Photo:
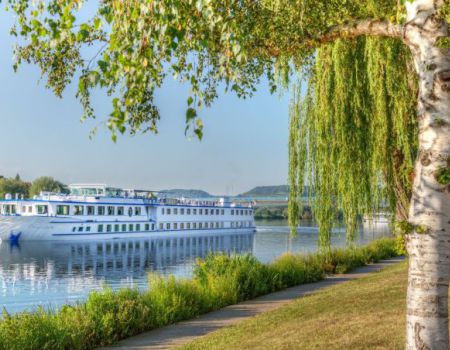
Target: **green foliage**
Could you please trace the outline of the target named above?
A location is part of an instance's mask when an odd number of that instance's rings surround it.
[[[29,196],[32,197],[35,195],[39,195],[42,192],[53,192],[62,193],[67,191],[65,185],[51,177],[45,176],[37,178],[33,181],[29,190]]]
[[[15,178],[0,178],[0,198],[4,198],[5,194],[10,194],[14,196],[16,194],[23,195],[24,197],[28,197],[29,190],[30,186],[30,184],[20,179],[20,176],[17,175]]]
[[[187,100],[186,124],[201,139],[203,125],[198,115],[198,109],[208,106],[217,98],[220,86],[242,98],[251,97],[262,77],[267,77],[272,92],[280,85],[284,87],[293,67],[299,68],[311,60],[322,35],[336,26],[362,19],[389,20],[399,22],[404,9],[396,0],[366,0],[362,1],[268,0],[261,1],[241,0],[212,1],[208,0],[157,0],[153,1],[119,0],[98,2],[91,13],[82,12],[86,1],[76,0],[33,2],[26,0],[7,0],[9,7],[17,16],[16,24],[11,30],[11,34],[18,37],[15,68],[24,62],[37,64],[51,89],[58,97],[72,80],[78,79],[78,98],[84,108],[84,117],[95,117],[96,113],[91,103],[91,93],[98,88],[103,89],[111,98],[111,112],[106,122],[115,139],[117,133],[146,131],[157,132],[157,125],[160,115],[154,100],[154,92],[162,86],[167,76],[171,76],[190,86],[190,95]]]
[[[322,280],[326,274],[347,272],[356,267],[382,259],[396,256],[395,241],[391,239],[380,239],[360,248],[342,249],[333,249],[327,254],[286,254],[269,264],[263,264],[250,255],[239,256],[211,255],[202,260],[198,260],[194,270],[194,278],[190,280],[150,275],[149,280],[149,290],[144,292],[133,289],[123,289],[116,291],[109,289],[91,293],[86,302],[72,306],[64,306],[58,311],[47,311],[40,309],[35,312],[24,312],[10,316],[5,311],[0,322],[0,350],[56,349],[91,349],[112,344],[118,340],[132,335],[194,317],[216,309],[267,293],[300,284]]]
[[[415,116],[415,100],[411,98],[417,89],[416,78],[412,70],[410,53],[400,41],[390,39],[360,38],[354,40],[341,40],[319,48],[314,64],[308,72],[309,84],[305,97],[295,94],[291,111],[291,140],[297,140],[290,143],[290,176],[291,186],[297,182],[297,188],[302,188],[304,182],[309,184],[314,194],[314,212],[320,228],[320,242],[323,247],[330,246],[330,232],[336,210],[342,209],[348,235],[348,242],[353,242],[359,216],[364,214],[373,215],[386,200],[392,213],[400,207],[405,217],[412,185],[410,177],[417,149],[417,124]],[[292,216],[291,225],[296,226],[295,204],[291,204]],[[298,193],[294,190],[291,194],[291,202],[298,203]]]
[[[10,194],[13,196],[16,194],[22,195],[27,198],[37,195],[42,191],[58,192],[63,193],[67,193],[67,186],[51,177],[44,176],[36,179],[31,183],[22,180],[18,173],[14,178],[10,178],[0,177],[0,198],[4,198],[5,194]]]
[[[289,218],[288,209],[288,205],[267,205],[259,203],[254,210],[254,219],[262,219],[271,220],[282,219],[284,220]],[[299,219],[310,220],[313,218],[313,214],[309,205],[302,205],[302,209],[298,211]]]
[[[442,167],[438,169],[435,175],[437,182],[442,185],[446,185],[450,184],[450,167]]]

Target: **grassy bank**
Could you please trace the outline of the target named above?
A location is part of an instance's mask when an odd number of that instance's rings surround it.
[[[407,279],[407,263],[403,262],[367,277],[321,290],[311,295],[296,300],[274,311],[265,313],[231,327],[214,332],[182,347],[183,350],[218,349],[336,349],[344,350],[351,349],[404,349],[405,317],[406,313],[405,306]]]
[[[282,256],[271,264],[263,264],[250,256],[235,256],[215,255],[198,262],[194,269],[194,277],[190,280],[151,276],[149,283],[152,288],[146,292],[128,289],[117,291],[107,290],[91,293],[86,302],[73,306],[66,306],[55,312],[41,310],[31,313],[26,312],[14,315],[3,314],[3,318],[0,322],[0,349],[88,349],[111,344],[123,338],[182,320],[192,318],[200,314],[264,294],[291,286],[321,280],[328,274],[337,272],[344,273],[356,267],[381,259],[396,256],[395,243],[392,239],[382,239],[373,242],[366,246],[352,249],[335,249],[329,254],[292,255],[288,254]]]

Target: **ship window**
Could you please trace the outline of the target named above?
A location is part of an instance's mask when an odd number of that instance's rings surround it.
[[[191,210],[189,207],[187,210],[187,215],[190,215],[191,214]]]
[[[159,229],[162,230],[163,229],[163,225],[161,222],[159,225]]]
[[[162,214],[163,216],[165,211],[164,208],[161,209]]]
[[[75,232],[76,231],[76,227],[73,227],[72,230],[72,232]]]
[[[149,224],[145,224],[145,231],[149,231],[150,225]]]
[[[78,232],[82,232],[83,231],[83,227],[81,226],[79,227],[78,228]]]
[[[208,209],[205,209],[205,215],[208,215]]]
[[[87,215],[95,215],[95,207],[93,206],[87,206]]]
[[[173,229],[174,227],[174,230],[178,229],[178,224],[176,223],[172,224],[174,225]]]
[[[99,224],[101,225],[98,225],[98,232],[101,233],[103,232],[103,226],[104,228],[103,224]]]
[[[122,224],[122,231],[125,232],[126,232],[126,226],[127,228],[126,224]]]
[[[177,215],[178,213],[178,208],[174,208],[174,215]]]
[[[140,224],[136,224],[136,231],[140,231],[140,228],[141,230]]]
[[[133,224],[129,224],[129,230],[131,233],[134,229],[134,225]]]
[[[195,230],[197,226],[196,223],[193,223],[193,227]]]
[[[224,209],[221,209],[221,215],[224,215]]]
[[[199,209],[199,215],[202,215],[203,213],[203,209]]]
[[[152,230],[155,230],[155,224],[152,224]]]
[[[166,223],[166,229],[169,230],[170,230],[170,223]]]
[[[107,215],[110,216],[114,215],[115,211],[115,207],[113,206],[108,206],[107,209]]]
[[[180,229],[184,229],[184,223],[180,223]]]
[[[240,210],[240,215],[243,215],[243,210]]]
[[[112,226],[113,225],[110,224],[106,225],[106,230],[107,232],[111,232],[112,228]]]
[[[208,226],[208,223],[205,223],[205,228],[208,228],[209,224]]]
[[[47,214],[48,212],[48,206],[46,205],[38,205],[36,206],[37,210],[37,214],[44,215],[42,214]],[[13,206],[14,208],[15,209],[15,206]],[[15,210],[13,211],[15,212]]]
[[[197,213],[197,209],[193,209],[193,214],[196,215]]]
[[[103,206],[98,206],[97,209],[97,215],[99,215],[100,216],[105,215],[105,207]]]
[[[115,232],[119,232],[120,230],[120,225],[119,224],[115,224],[114,226],[114,230]]]
[[[56,207],[57,215],[69,215],[69,208],[71,208],[67,205],[57,205]],[[31,212],[30,210],[29,212]]]
[[[231,213],[231,215],[234,215],[234,210],[232,208]]]
[[[90,232],[91,231],[91,227],[89,226],[87,226],[86,229],[87,232]]]
[[[142,215],[141,214],[141,207],[135,207],[135,211],[134,211],[136,216]]]
[[[117,210],[117,215],[121,215],[120,216],[124,215],[124,207],[118,207]]]
[[[180,209],[180,214],[183,215],[184,215],[185,211],[185,209],[183,208]]]
[[[166,214],[169,215],[171,214],[171,209],[169,208],[166,209]]]
[[[216,209],[216,215],[219,215],[219,209]]]
[[[186,224],[188,230],[189,229],[191,228],[191,224],[189,223]]]
[[[219,228],[219,222],[216,222],[216,228]]]
[[[84,207],[80,205],[75,205],[74,208],[74,215],[83,215],[84,213]]]

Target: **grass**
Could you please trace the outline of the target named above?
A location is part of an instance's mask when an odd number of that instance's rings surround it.
[[[25,312],[13,315],[4,312],[0,324],[0,350],[21,349],[89,349],[112,344],[121,339],[149,330],[194,317],[206,312],[294,285],[319,281],[332,272],[344,273],[356,267],[385,258],[396,256],[396,242],[392,239],[380,239],[362,247],[347,249],[334,249],[326,255],[318,253],[305,255],[285,254],[271,264],[263,264],[250,255],[237,256],[211,255],[204,260],[199,260],[194,269],[194,277],[189,279],[166,278],[152,274],[149,279],[150,290],[143,292],[132,289],[123,289],[116,291],[109,289],[99,292],[92,292],[85,302],[72,306],[65,306],[56,311],[40,309],[36,312]]]
[[[404,349],[406,281],[407,277],[407,264],[404,262],[367,277],[321,290],[309,296],[298,299],[277,310],[265,313],[231,327],[212,333],[180,348],[184,350],[219,349]]]

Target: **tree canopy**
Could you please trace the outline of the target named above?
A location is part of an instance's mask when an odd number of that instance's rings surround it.
[[[82,11],[86,1],[76,0],[33,2],[26,0],[8,0],[9,6],[19,18],[11,33],[19,38],[16,53],[16,68],[24,61],[36,63],[40,67],[49,87],[59,96],[71,81],[78,79],[78,97],[84,108],[84,117],[95,117],[96,113],[92,107],[90,97],[93,90],[103,88],[111,97],[111,111],[106,123],[113,133],[149,131],[157,132],[157,122],[160,117],[159,110],[154,101],[154,91],[162,85],[166,76],[170,75],[191,86],[186,108],[186,124],[201,138],[203,124],[198,115],[198,109],[211,104],[218,96],[218,89],[223,87],[244,98],[252,95],[261,79],[265,76],[273,91],[288,79],[292,72],[310,64],[314,57],[315,46],[341,36],[350,37],[361,31],[377,28],[385,35],[397,30],[393,24],[404,20],[404,6],[397,0],[331,1],[299,0],[226,0],[222,1],[202,0],[124,0],[100,1],[93,11]]]
[[[412,183],[413,164],[417,154],[418,128],[416,117],[416,100],[410,97],[417,95],[417,82],[413,71],[411,54],[405,45],[398,40],[360,37],[352,40],[340,40],[322,47],[317,51],[314,64],[309,72],[306,95],[295,94],[290,111],[291,115],[290,146],[290,208],[291,228],[296,229],[301,192],[305,183],[309,183],[314,194],[314,211],[321,231],[320,238],[323,246],[329,246],[331,229],[338,209],[343,210],[349,242],[353,240],[357,228],[358,216],[383,210],[396,213],[397,220],[407,220]]]
[[[4,198],[6,194],[17,195],[15,194],[21,195],[25,197],[29,197],[28,196],[30,185],[30,183],[21,180],[19,175],[15,175],[17,176],[14,178],[7,178],[1,177],[0,180],[0,198]]]
[[[43,176],[34,180],[31,185],[29,192],[29,196],[32,197],[35,195],[39,195],[42,192],[50,192],[63,193],[67,191],[67,189],[65,185],[51,177],[47,176]]]

